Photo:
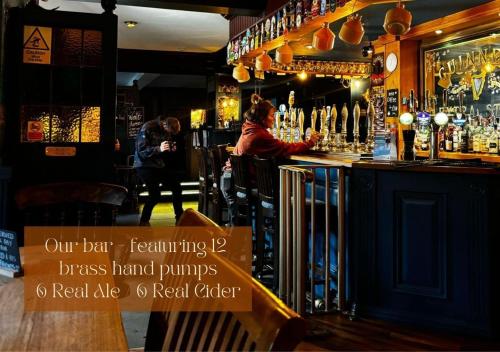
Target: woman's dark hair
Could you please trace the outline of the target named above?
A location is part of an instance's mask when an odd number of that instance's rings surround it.
[[[275,108],[272,103],[268,100],[263,100],[260,96],[256,94],[252,94],[251,99],[252,104],[250,108],[244,114],[245,119],[249,121],[258,123],[262,123],[265,118],[267,117],[270,110]]]

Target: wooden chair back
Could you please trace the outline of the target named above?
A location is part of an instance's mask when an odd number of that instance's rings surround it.
[[[256,174],[260,176],[256,178],[257,182],[257,188],[260,199],[276,205],[279,197],[279,171],[278,167],[279,163],[275,158],[266,159],[256,157],[255,156],[253,160]]]
[[[252,312],[151,312],[146,339],[145,350],[177,351],[181,350],[212,351],[226,350],[249,351],[288,351],[293,350],[305,334],[305,320],[287,306],[257,281],[237,267],[232,265],[242,280],[249,282],[252,287]],[[214,222],[202,214],[191,209],[187,209],[180,218],[177,226],[206,226],[219,227]]]
[[[249,172],[249,167],[250,157],[247,155],[239,155],[231,154],[230,158],[233,175],[235,190],[238,192],[246,194],[249,198],[251,191],[251,180]]]
[[[24,216],[24,225],[54,226],[106,226],[115,224],[118,209],[122,204],[127,195],[127,189],[121,186],[104,183],[66,182],[30,186],[23,188],[17,192],[15,198],[17,206],[22,212]]]

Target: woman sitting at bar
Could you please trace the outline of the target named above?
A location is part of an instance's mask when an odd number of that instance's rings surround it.
[[[269,100],[264,100],[256,94],[252,94],[251,100],[252,104],[250,108],[244,114],[245,121],[242,127],[242,133],[232,154],[241,155],[254,155],[263,158],[277,157],[280,158],[307,151],[315,145],[319,138],[319,134],[314,131],[306,142],[288,143],[274,138],[268,130],[274,127],[276,109]],[[230,163],[229,160],[224,168],[221,180],[221,189],[228,205],[229,213],[229,221],[232,226],[236,215],[236,204]]]

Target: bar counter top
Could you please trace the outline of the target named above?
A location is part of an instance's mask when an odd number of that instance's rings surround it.
[[[356,161],[352,163],[352,168],[373,169],[382,170],[415,172],[438,173],[467,174],[500,175],[500,164],[483,163],[462,161],[440,160],[428,161],[430,160],[409,162],[405,161],[371,161]]]
[[[302,154],[292,155],[288,158],[291,160],[310,163],[323,164],[328,166],[339,167],[352,167],[353,160],[346,157],[336,156],[325,154],[324,155],[320,154],[306,153],[308,154]]]
[[[466,160],[448,160],[442,159],[431,161],[427,160],[409,161],[360,160],[353,158],[349,155],[337,155],[324,153],[308,153],[289,156],[289,159],[294,161],[321,164],[326,166],[371,169],[399,171],[437,173],[500,175],[500,164]]]

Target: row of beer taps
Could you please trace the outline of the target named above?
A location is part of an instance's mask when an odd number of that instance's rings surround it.
[[[335,152],[372,153],[374,146],[374,130],[375,108],[373,102],[368,102],[367,115],[367,137],[365,141],[360,140],[360,125],[361,109],[358,101],[355,103],[352,114],[354,119],[353,134],[354,139],[353,142],[347,142],[347,123],[349,116],[349,111],[345,102],[340,112],[341,122],[341,131],[337,133],[337,120],[339,113],[336,104],[329,106],[324,106],[319,110],[314,106],[311,115],[311,123],[309,128],[304,132],[304,125],[305,115],[302,108],[294,108],[294,92],[291,91],[289,97],[289,109],[283,103],[275,114],[275,126],[273,130],[274,137],[289,142],[301,142],[304,138],[307,140],[312,132],[319,132],[320,136],[319,140],[313,149],[318,151]],[[319,114],[320,124],[319,131],[316,128]]]

